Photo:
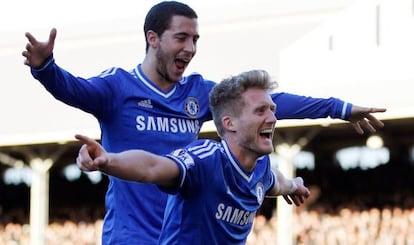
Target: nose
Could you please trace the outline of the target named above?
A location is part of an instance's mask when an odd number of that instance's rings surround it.
[[[269,110],[268,122],[276,124],[277,120],[276,115],[275,117],[275,112],[271,110]]]
[[[184,50],[191,53],[195,53],[196,51],[196,44],[192,39],[188,39],[190,40],[187,40]]]

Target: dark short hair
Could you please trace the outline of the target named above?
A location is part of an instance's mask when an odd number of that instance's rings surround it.
[[[149,30],[152,30],[160,36],[170,27],[171,20],[173,16],[182,16],[190,18],[198,18],[197,14],[192,8],[185,4],[175,1],[163,1],[153,6],[149,11],[145,19],[144,28],[144,34],[146,42],[146,51],[148,51],[149,45],[148,41],[146,39],[146,35]]]

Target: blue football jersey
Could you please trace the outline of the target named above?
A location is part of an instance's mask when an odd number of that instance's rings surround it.
[[[275,178],[270,165],[270,160],[268,156],[261,157],[257,161],[256,166],[252,172],[248,172],[243,169],[238,161],[231,153],[225,141],[220,143],[210,140],[200,140],[183,149],[176,150],[166,156],[176,162],[180,169],[179,187],[175,190],[164,190],[173,195],[170,195],[167,204],[162,232],[160,239],[160,244],[167,245],[178,244],[182,245],[203,244],[209,245],[220,244],[244,244],[252,226],[256,212],[260,207],[267,192],[275,183]]]
[[[87,79],[75,76],[58,66],[52,55],[40,69],[31,69],[32,75],[57,99],[71,106],[78,108],[95,116],[100,124],[102,145],[109,152],[119,152],[132,149],[142,149],[157,154],[165,155],[175,149],[183,147],[196,140],[203,122],[211,119],[208,103],[208,94],[215,83],[205,79],[200,74],[192,74],[185,77],[168,91],[162,91],[149,79],[142,72],[140,65],[129,71],[119,68],[111,68],[94,77]],[[110,181],[105,199],[106,213],[104,222],[102,244],[156,244],[160,233],[167,196],[154,185],[137,183],[109,177]],[[348,119],[351,105],[335,98],[324,99],[293,95],[286,93],[272,94],[273,101],[279,106],[276,112],[277,119],[292,118],[322,118],[329,117]]]
[[[92,114],[98,119],[102,133],[102,144],[108,152],[119,152],[130,149],[141,149],[158,154],[165,154],[176,148],[183,147],[197,139],[202,123],[212,118],[208,105],[208,96],[206,92],[211,90],[215,83],[203,79],[200,75],[196,74],[185,77],[168,91],[160,91],[142,72],[140,66],[130,71],[116,68],[109,69],[98,76],[87,79],[77,78],[52,64],[39,73],[40,79],[46,87],[54,96],[70,105],[74,106]],[[159,190],[155,185],[130,182],[109,176],[110,181],[105,200],[106,212],[102,240],[104,244],[156,244],[162,225],[163,216],[167,195]]]

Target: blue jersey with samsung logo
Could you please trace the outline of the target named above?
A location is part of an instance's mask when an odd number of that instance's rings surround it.
[[[219,244],[244,244],[251,229],[256,212],[260,207],[267,191],[275,184],[275,178],[271,170],[269,157],[265,156],[257,160],[257,164],[252,172],[246,172],[230,151],[225,141],[219,142],[208,140],[199,140],[180,150],[176,150],[167,156],[176,162],[180,169],[179,187],[175,190],[164,190],[172,194],[168,198],[163,227],[160,239],[160,244],[170,245],[177,244],[183,245],[202,244],[210,245]]]
[[[215,83],[204,79],[201,75],[195,74],[187,76],[168,91],[161,91],[145,76],[139,66],[130,71],[117,68],[108,69],[98,76],[87,79],[76,77],[55,64],[54,60],[51,56],[41,69],[31,69],[32,73],[55,98],[95,116],[99,122],[102,133],[101,137],[103,145],[108,152],[119,152],[131,149],[142,149],[157,154],[165,155],[175,149],[183,147],[196,139],[203,122],[211,119],[211,115],[208,105],[208,94]],[[106,212],[102,240],[102,244],[156,244],[161,230],[164,210],[167,198],[167,194],[159,190],[155,185],[130,182],[109,176],[110,180],[105,202]],[[334,98],[320,99],[283,93],[276,93],[271,95],[274,102],[279,105],[276,114],[277,119],[292,118],[322,118],[329,117],[348,119],[351,105]]]

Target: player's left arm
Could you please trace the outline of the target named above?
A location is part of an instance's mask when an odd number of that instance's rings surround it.
[[[373,133],[379,128],[384,126],[383,122],[378,119],[373,115],[376,113],[383,113],[387,109],[383,108],[366,107],[354,105],[333,97],[327,98],[316,98],[308,96],[304,96],[287,93],[281,92],[283,93],[275,93],[271,95],[273,102],[281,105],[276,112],[276,117],[279,119],[303,119],[307,118],[309,119],[326,118],[330,117],[331,118],[341,119],[350,122],[358,134],[362,134],[366,131]]]
[[[275,170],[274,174],[275,176],[275,183],[272,189],[268,192],[267,197],[274,197],[282,195],[288,204],[293,204],[293,203],[297,206],[304,203],[305,199],[309,197],[310,193],[309,189],[305,186],[302,178],[298,177],[291,179],[286,178],[279,170]]]

